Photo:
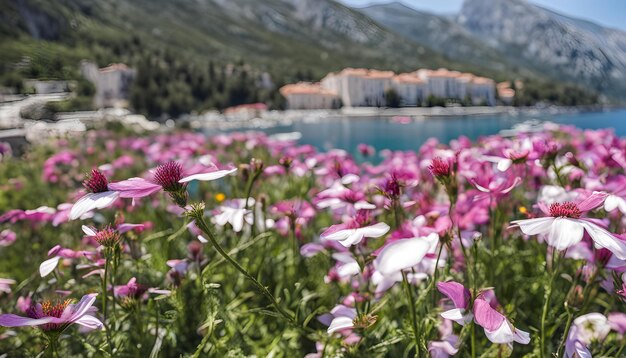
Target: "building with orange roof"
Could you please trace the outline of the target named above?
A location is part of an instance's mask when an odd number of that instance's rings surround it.
[[[506,82],[501,82],[496,85],[497,89],[498,97],[504,104],[511,105],[513,102],[516,92],[515,90],[511,88],[511,82],[509,81],[504,81]],[[519,81],[516,81],[516,85],[517,87]]]
[[[319,84],[303,83],[285,86],[281,91],[290,104],[290,108],[328,108],[329,98],[336,96],[344,107],[374,106],[381,107],[386,105],[386,94],[391,90],[395,90],[400,97],[402,106],[415,106],[425,102],[429,95],[449,100],[463,101],[468,100],[475,104],[495,105],[496,91],[495,82],[489,78],[479,77],[471,73],[463,73],[442,68],[436,70],[426,69],[419,69],[411,73],[396,74],[392,71],[383,71],[374,69],[352,68],[346,68],[338,72],[330,73],[321,80]]]
[[[280,93],[287,99],[287,107],[290,109],[328,109],[339,108],[341,102],[339,97],[336,92],[329,91],[321,86],[320,83],[301,82],[294,84],[289,84],[284,86],[280,89]]]

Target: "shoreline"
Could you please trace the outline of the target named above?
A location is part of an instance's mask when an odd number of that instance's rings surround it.
[[[181,119],[195,129],[219,130],[252,129],[261,129],[282,126],[286,126],[299,122],[314,122],[326,120],[356,120],[377,118],[388,119],[395,117],[403,117],[397,119],[410,121],[421,120],[426,120],[430,118],[460,118],[485,116],[490,117],[496,116],[519,117],[583,113],[597,113],[615,111],[626,109],[624,106],[597,106],[564,107],[560,106],[530,107],[496,106],[491,107],[485,106],[459,107],[415,107],[393,108],[362,107],[344,108],[336,110],[290,110],[261,112],[254,116],[245,117],[229,116],[214,112],[198,116],[188,116]]]

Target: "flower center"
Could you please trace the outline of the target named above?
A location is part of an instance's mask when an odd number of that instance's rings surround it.
[[[437,177],[446,177],[450,175],[450,166],[448,162],[439,157],[434,157],[431,164],[429,167],[429,169],[434,176]]]
[[[50,301],[44,301],[42,304],[42,311],[44,316],[60,318],[62,314],[67,307],[72,301],[70,298],[66,300],[61,302],[56,302],[54,303]]]
[[[110,247],[114,246],[118,244],[120,240],[120,236],[118,232],[114,229],[108,226],[97,232],[94,238],[97,243],[105,247]]]
[[[154,173],[154,182],[159,185],[163,187],[164,190],[169,191],[175,191],[181,188],[183,186],[179,182],[183,176],[183,169],[181,164],[177,162],[172,161],[161,165],[157,167]]]
[[[99,193],[108,191],[108,181],[104,174],[97,169],[93,169],[90,174],[88,174],[86,179],[83,183],[83,185],[89,192],[94,193]]]
[[[61,318],[64,311],[72,301],[71,299],[66,299],[68,300],[55,302],[49,301],[44,301],[41,305],[41,312],[39,312],[36,305],[32,305],[26,312],[26,313],[30,318],[37,319],[49,317]],[[43,330],[46,331],[63,330],[67,325],[67,323],[48,323],[39,327]]]
[[[352,229],[356,229],[367,225],[370,221],[370,215],[368,210],[358,210],[356,216],[351,221],[347,223],[348,228]]]
[[[582,215],[582,211],[578,207],[577,205],[571,202],[566,202],[562,203],[553,203],[550,207],[550,215],[554,217],[561,217],[578,218]]]

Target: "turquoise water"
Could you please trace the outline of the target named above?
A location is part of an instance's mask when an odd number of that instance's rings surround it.
[[[496,134],[503,130],[510,129],[515,125],[532,119],[570,125],[585,129],[613,128],[618,135],[626,137],[626,109],[612,111],[550,115],[550,114],[514,116],[509,115],[432,118],[414,120],[407,124],[395,123],[388,118],[361,118],[325,119],[315,122],[295,122],[291,125],[271,127],[261,130],[269,134],[292,132],[300,132],[302,136],[298,143],[303,144],[310,144],[322,150],[327,150],[333,148],[340,148],[354,153],[358,144],[363,143],[374,146],[378,150],[384,149],[399,150],[417,150],[429,137],[434,137],[445,143],[462,135],[475,139],[482,136]]]

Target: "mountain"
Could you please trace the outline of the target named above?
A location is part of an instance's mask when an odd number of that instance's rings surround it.
[[[399,2],[373,5],[358,9],[362,12],[383,26],[417,43],[423,44],[438,51],[449,58],[462,59],[466,62],[495,69],[501,71],[510,70],[511,66],[506,57],[476,38],[453,19],[426,12],[418,11]]]
[[[52,56],[70,57],[74,61],[84,58],[93,59],[106,66],[107,62],[132,62],[133,41],[140,41],[143,46],[199,61],[212,60],[230,62],[240,59],[265,71],[281,73],[288,69],[307,69],[318,75],[347,66],[359,66],[406,70],[424,66],[448,66],[493,72],[485,66],[468,66],[464,60],[453,61],[421,44],[416,43],[382,27],[366,15],[332,0],[113,0],[102,1],[82,0],[65,0],[52,2],[44,0],[0,0],[3,10],[0,16],[0,65],[5,65],[1,70],[10,71],[6,66],[17,63],[26,55],[35,60],[42,48],[47,48]]]
[[[563,78],[608,94],[616,95],[623,98],[626,87],[626,32],[602,27],[587,21],[570,18],[532,4],[524,0],[466,0],[456,21],[482,42],[505,53],[510,62],[541,72],[556,78]]]
[[[131,103],[135,110],[155,116],[224,107],[259,101],[267,102],[274,108],[280,108],[282,99],[275,88],[281,84],[303,80],[318,80],[327,73],[346,67],[364,67],[402,71],[411,71],[421,67],[432,68],[446,67],[502,80],[523,77],[528,89],[530,78],[542,80],[540,73],[524,63],[512,61],[508,53],[497,52],[472,30],[471,22],[458,23],[451,19],[418,12],[395,4],[387,11],[359,11],[332,0],[72,0],[0,0],[0,85],[17,88],[24,78],[57,78],[82,80],[77,66],[84,58],[102,66],[120,61],[137,69],[138,77],[131,92]],[[559,97],[568,90],[554,86],[548,91],[534,91],[529,103],[548,97],[547,92],[560,91]],[[83,103],[89,103],[89,84],[82,84]],[[266,72],[271,75],[274,88],[267,80]]]

